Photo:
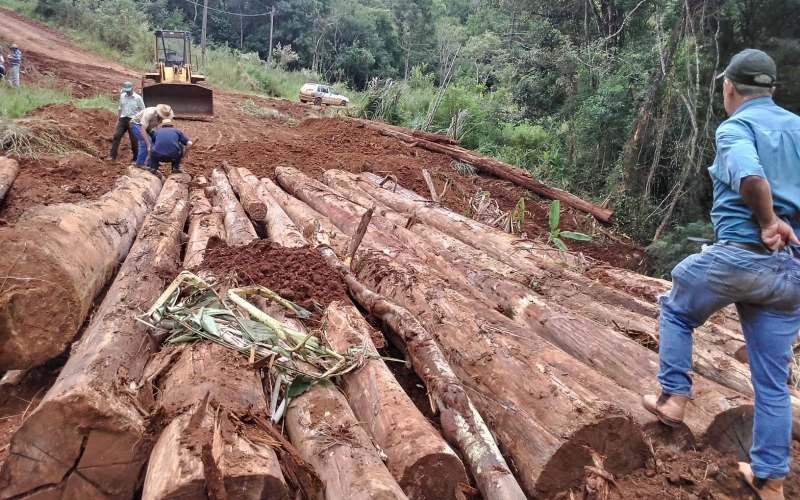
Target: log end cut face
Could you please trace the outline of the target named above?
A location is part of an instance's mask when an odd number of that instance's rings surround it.
[[[721,452],[734,454],[742,461],[749,461],[749,451],[752,445],[753,412],[755,408],[750,404],[744,404],[721,412],[716,416],[703,437],[703,443]]]
[[[398,482],[403,491],[410,499],[419,500],[438,500],[452,497],[459,483],[467,484],[465,469],[460,459],[452,453],[431,453],[415,463],[404,471],[403,477]]]
[[[546,498],[553,498],[557,493],[578,487],[583,482],[585,475],[584,466],[594,466],[590,449],[603,457],[603,468],[618,478],[644,466],[649,452],[641,428],[628,416],[609,416],[591,425],[585,426],[571,435],[555,452],[548,460],[536,484],[537,497]]]
[[[33,235],[28,232],[11,229],[0,232],[0,268],[5,276],[0,277],[0,359],[0,370],[27,369],[39,365],[63,352],[75,335],[86,312],[79,295],[59,258],[33,245]]]

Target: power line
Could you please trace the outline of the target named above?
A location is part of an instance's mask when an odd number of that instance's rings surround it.
[[[247,14],[237,13],[225,11],[211,7],[207,7],[208,10],[210,10],[225,14],[238,16],[243,17],[254,17],[267,16],[271,13],[268,11],[264,13],[256,14]],[[203,5],[194,1],[190,0],[184,0],[188,3],[193,5],[197,7],[203,7]]]

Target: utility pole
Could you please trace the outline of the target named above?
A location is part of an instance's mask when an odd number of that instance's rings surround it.
[[[203,9],[202,22],[201,45],[201,67],[205,68],[204,64],[206,43],[207,25],[207,16],[208,0],[204,0]]]
[[[270,28],[269,43],[269,47],[268,56],[266,64],[269,69],[272,59],[273,34],[274,16],[275,10],[273,5],[269,13],[270,15]]]

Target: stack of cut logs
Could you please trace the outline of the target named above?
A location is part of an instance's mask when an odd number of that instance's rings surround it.
[[[518,238],[447,210],[398,185],[389,185],[373,174],[329,170],[317,181],[290,167],[276,167],[274,181],[225,163],[206,179],[173,174],[166,182],[134,168],[104,197],[91,203],[57,205],[29,211],[14,227],[0,228],[0,268],[9,272],[0,289],[0,370],[27,370],[59,354],[72,343],[97,298],[123,262],[54,385],[12,438],[9,456],[0,470],[0,499],[82,498],[163,500],[176,498],[279,499],[295,494],[306,499],[469,499],[475,485],[484,499],[551,498],[560,492],[581,487],[594,451],[604,456],[606,472],[620,476],[643,466],[653,446],[689,448],[702,442],[726,452],[747,453],[752,421],[752,389],[734,316],[727,310],[695,332],[694,397],[683,428],[667,429],[640,407],[640,396],[660,390],[654,378],[658,355],[629,338],[641,334],[657,340],[657,305],[629,292],[644,289],[653,298],[670,284],[611,268],[581,269],[569,256]],[[162,346],[136,317],[163,293],[166,275],[201,264],[208,239],[219,236],[231,246],[248,245],[260,234],[287,248],[314,246],[344,277],[354,301],[384,324],[389,339],[400,347],[423,382],[441,424],[438,430],[422,415],[381,359],[371,358],[358,370],[342,375],[338,388],[318,386],[292,400],[285,417],[285,435],[269,422],[269,389],[263,386],[258,367],[247,363],[224,363],[226,348],[206,342]],[[335,302],[325,311],[326,338],[339,353],[359,344],[376,353],[369,326],[353,303]],[[346,438],[330,440],[331,429],[346,430]],[[297,330],[304,327],[296,318],[282,319]],[[795,420],[800,422],[800,403],[793,400]]]

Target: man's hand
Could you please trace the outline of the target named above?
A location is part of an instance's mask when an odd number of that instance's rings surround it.
[[[790,242],[800,246],[800,241],[789,224],[776,216],[774,221],[761,229],[761,238],[763,243],[769,248],[773,250],[779,249],[785,246]]]

